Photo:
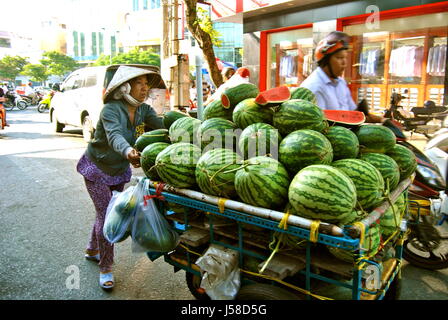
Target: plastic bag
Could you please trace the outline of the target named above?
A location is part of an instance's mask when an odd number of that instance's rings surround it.
[[[145,195],[144,200],[138,203],[132,228],[133,250],[135,252],[144,252],[148,251],[157,252],[168,252],[173,250],[178,244],[180,240],[179,234],[171,227],[165,218],[160,212],[157,207],[154,199],[150,196],[147,183],[145,184]],[[145,178],[145,182],[148,183],[150,181]]]
[[[199,258],[195,263],[201,269],[202,275],[201,288],[205,289],[208,296],[213,300],[230,300],[235,299],[240,287],[240,271],[238,267],[238,252],[234,250],[229,249],[216,245],[210,245],[210,246],[204,255]]]
[[[111,243],[117,243],[125,240],[131,233],[132,221],[133,221],[138,202],[143,199],[144,190],[143,180],[138,185],[129,187],[125,190],[123,192],[113,191],[112,197],[107,208],[105,222],[103,228],[103,234],[107,241]]]

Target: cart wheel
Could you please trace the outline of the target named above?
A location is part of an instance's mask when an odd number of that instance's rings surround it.
[[[303,300],[298,294],[295,294],[285,289],[276,286],[265,284],[258,283],[256,284],[246,285],[241,288],[235,300]]]
[[[204,289],[200,287],[201,279],[200,277],[190,272],[186,272],[186,280],[188,288],[194,297],[199,300],[210,300],[210,298],[206,293]]]
[[[395,278],[390,285],[388,291],[386,292],[383,300],[393,301],[394,300],[399,300],[400,298],[402,285],[401,280],[401,273],[398,273]]]

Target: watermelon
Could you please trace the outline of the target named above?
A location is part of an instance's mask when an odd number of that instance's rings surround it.
[[[203,119],[206,120],[213,118],[221,118],[232,121],[232,118],[233,108],[229,109],[224,108],[220,100],[214,100],[204,108]]]
[[[195,145],[181,142],[182,143],[174,143],[163,150],[156,156],[155,166],[158,174],[162,181],[178,188],[186,188],[194,186],[196,184],[195,175],[196,164],[201,156],[201,149]]]
[[[310,165],[298,172],[293,179],[289,187],[288,198],[290,203],[299,216],[311,219],[316,219],[333,223],[337,223],[341,221],[352,213],[356,203],[356,189],[352,180],[340,170],[334,167],[327,165]]]
[[[417,167],[417,160],[415,154],[411,150],[406,147],[402,145],[396,144],[387,154],[388,156],[395,160],[399,168],[400,174],[400,181],[407,178],[413,174]]]
[[[185,143],[192,143],[197,144],[197,132],[201,124],[201,121],[195,118],[191,117],[182,117],[182,118],[175,120],[170,127],[169,131],[169,135],[172,143],[184,142]]]
[[[321,132],[326,126],[324,115],[321,109],[316,105],[311,102],[304,100],[296,99],[294,100],[290,100],[283,103],[274,109],[273,124],[279,130],[281,135],[285,136],[294,131],[302,129],[311,129]]]
[[[184,117],[191,117],[187,114],[179,111],[173,110],[166,112],[163,116],[163,124],[166,129],[169,129],[172,123],[178,119]]]
[[[332,146],[333,150],[333,156],[334,160],[349,158],[356,158],[358,154],[359,150],[359,142],[357,137],[355,133],[348,129],[344,127],[340,126],[333,126],[325,130],[324,134],[330,142]]]
[[[291,95],[289,88],[286,86],[281,86],[279,87],[275,87],[259,93],[256,97],[255,100],[256,103],[263,106],[276,105],[277,105],[286,101],[290,99]]]
[[[169,132],[167,129],[157,129],[155,130],[149,131],[144,133],[138,137],[135,143],[134,148],[140,152],[147,146],[152,143],[159,142],[170,143]]]
[[[239,128],[244,129],[251,124],[256,123],[262,122],[263,123],[272,124],[273,112],[271,108],[264,108],[256,103],[254,98],[248,98],[238,103],[233,111],[233,116],[232,114],[233,121]]]
[[[246,99],[255,98],[259,94],[259,90],[257,86],[253,84],[249,83],[241,83],[241,84],[225,89],[221,96],[221,100],[223,107],[228,109],[236,106],[240,102]]]
[[[367,153],[371,152],[378,153],[386,153],[392,150],[396,143],[396,138],[392,130],[382,125],[367,124],[361,126],[356,133],[360,144],[360,151],[363,153]]]
[[[346,226],[347,225],[353,225],[354,222],[360,221],[366,217],[369,213],[369,212],[354,209],[351,214],[345,217],[340,221],[338,225],[342,227]]]
[[[202,192],[216,196],[228,198],[233,198],[237,195],[234,182],[235,179],[236,169],[240,167],[242,159],[234,151],[227,149],[213,149],[203,154],[199,159],[196,167],[195,174],[197,183]]]
[[[278,158],[278,151],[279,145],[281,141],[281,137],[277,129],[270,125],[265,123],[254,123],[245,128],[242,132],[239,138],[239,148],[244,158],[246,159],[257,156],[262,156],[270,153],[273,158]]]
[[[291,99],[300,99],[312,102],[312,103],[316,104],[316,98],[313,92],[307,88],[303,87],[298,87],[291,92]]]
[[[291,174],[295,174],[304,167],[315,164],[331,164],[333,157],[333,153],[331,143],[322,133],[312,130],[305,129],[295,131],[286,136],[281,142],[279,148],[279,159],[287,168]]]
[[[390,236],[400,227],[402,218],[404,213],[406,204],[404,194],[403,192],[397,199],[393,205],[384,213],[380,220],[380,227],[382,235],[386,237]]]
[[[355,125],[359,125],[364,123],[365,121],[365,117],[364,113],[359,111],[337,110],[323,110],[325,116],[327,120],[338,124]]]
[[[156,180],[156,181],[160,179],[154,166],[157,155],[163,150],[171,144],[167,143],[161,142],[157,142],[149,145],[142,151],[140,161],[141,167],[146,176],[147,177],[152,180]]]
[[[288,173],[284,166],[278,161],[272,158],[265,156],[259,156],[245,160],[235,176],[235,185],[237,193],[243,202],[255,206],[278,210],[284,206],[288,199],[288,188],[290,181]]]
[[[357,206],[359,209],[368,210],[374,208],[384,201],[383,197],[384,191],[384,181],[380,172],[371,164],[366,161],[358,159],[341,159],[343,160],[338,160],[332,163],[332,166],[337,168],[346,174],[353,182],[356,188],[357,202]]]
[[[395,160],[394,160],[389,156],[385,154],[377,153],[366,153],[361,155],[360,159],[368,162],[377,168],[381,174],[385,183],[385,188],[389,187],[389,192],[395,189],[400,179],[400,174],[399,167]]]
[[[372,224],[367,230],[362,245],[363,250],[364,248],[363,256],[372,256],[378,253],[381,243],[381,235],[380,228],[378,224]],[[356,255],[352,252],[336,247],[328,246],[329,251],[332,255],[341,260],[351,263],[355,263]]]
[[[215,148],[228,148],[233,150],[236,146],[236,138],[234,132],[237,127],[234,123],[228,120],[220,118],[210,118],[212,119],[205,120],[200,126],[197,132],[197,139],[200,143],[203,150],[207,145],[209,150]]]

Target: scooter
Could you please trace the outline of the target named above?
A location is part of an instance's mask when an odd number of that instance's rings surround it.
[[[422,268],[434,270],[448,268],[448,226],[447,222],[448,212],[447,181],[447,171],[448,154],[438,147],[446,148],[448,144],[448,129],[444,130],[441,136],[436,136],[428,142],[424,153],[408,142],[398,123],[386,120],[385,125],[394,131],[397,138],[397,143],[410,149],[416,155],[417,161],[416,177],[409,189],[409,214],[407,218],[407,225],[409,233],[403,245],[403,258],[412,264]],[[434,162],[439,163],[444,172],[443,174]],[[440,156],[442,151],[445,156]]]
[[[52,90],[48,92],[40,102],[37,108],[38,112],[42,113],[46,110],[49,110],[52,97],[54,96],[55,92],[56,91]]]
[[[6,100],[3,105],[5,109],[9,111],[16,107],[20,110],[25,110],[28,106],[28,105],[16,92],[9,90],[5,95]]]
[[[393,91],[391,96],[389,109],[385,112],[384,117],[398,121],[404,128],[407,131],[423,134],[428,138],[431,138],[434,133],[442,127],[445,118],[448,116],[448,108],[443,106],[436,106],[434,102],[429,100],[425,102],[423,107],[414,107],[410,109],[410,112],[406,111],[400,104],[401,100],[408,98],[394,91]],[[408,93],[406,89],[404,93]]]

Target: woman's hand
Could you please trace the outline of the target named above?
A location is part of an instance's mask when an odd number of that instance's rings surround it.
[[[135,149],[133,149],[128,153],[127,158],[128,160],[134,168],[138,168],[141,166],[140,163],[140,153]]]

